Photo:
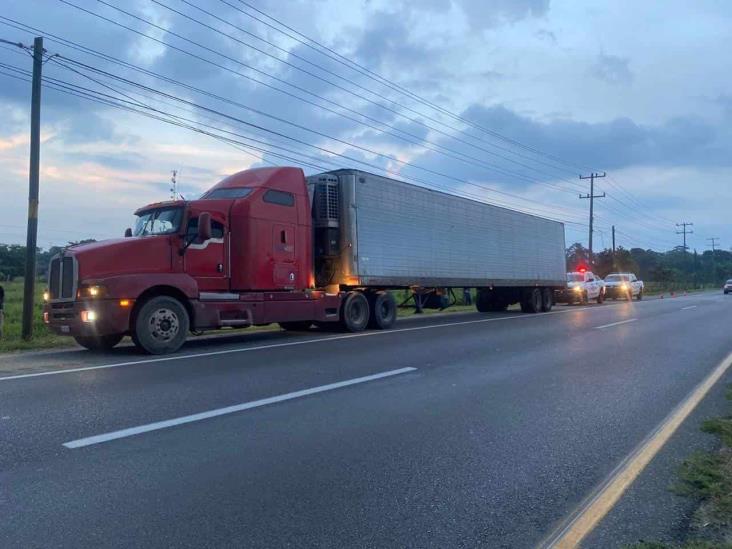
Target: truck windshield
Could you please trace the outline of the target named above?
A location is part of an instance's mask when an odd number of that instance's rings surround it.
[[[182,215],[182,208],[178,207],[168,207],[148,210],[139,214],[135,226],[133,233],[134,236],[142,236],[168,234],[177,232],[180,226]]]

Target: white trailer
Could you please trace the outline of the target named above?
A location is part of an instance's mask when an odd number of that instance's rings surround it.
[[[356,170],[345,169],[308,176],[308,186],[313,203],[316,275],[318,284],[340,288],[441,288],[464,287],[478,288],[478,310],[502,310],[512,303],[521,303],[525,311],[547,310],[551,309],[553,290],[566,287],[564,227],[562,223]]]

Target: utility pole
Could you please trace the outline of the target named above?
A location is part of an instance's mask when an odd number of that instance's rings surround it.
[[[719,239],[719,237],[710,237],[712,238],[707,238],[706,240],[711,242],[712,252],[713,250],[713,257],[716,250],[717,245],[718,246],[717,242]]]
[[[594,195],[594,180],[597,178],[602,178],[606,176],[605,171],[601,174],[592,172],[589,176],[579,176],[580,180],[590,179],[590,193],[586,195],[579,194],[580,199],[590,199],[589,226],[589,261],[591,265],[594,263],[593,256],[593,233],[594,211],[594,198],[602,198],[606,196],[604,192],[600,195]]]
[[[616,249],[615,228],[614,224],[613,226],[612,224],[612,266],[614,271],[616,268],[616,263],[615,259]]]
[[[36,257],[38,214],[39,192],[40,140],[40,122],[41,92],[43,57],[43,37],[35,37],[33,48],[33,61],[30,146],[29,193],[26,250],[26,261],[24,279],[24,291],[22,321],[22,336],[25,341],[31,339],[33,330],[34,296],[34,290],[36,274]]]
[[[675,224],[678,227],[682,227],[682,231],[676,231],[676,234],[683,234],[683,248],[684,252],[688,252],[687,239],[687,234],[693,234],[693,230],[686,229],[689,226],[693,226],[693,223],[683,222]]]

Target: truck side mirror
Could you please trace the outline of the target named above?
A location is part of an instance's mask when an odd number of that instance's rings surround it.
[[[211,217],[208,212],[204,212],[199,215],[198,222],[197,234],[198,238],[202,243],[212,238],[212,228]]]
[[[124,233],[124,236],[125,238],[132,237],[132,230],[131,228],[127,228]]]

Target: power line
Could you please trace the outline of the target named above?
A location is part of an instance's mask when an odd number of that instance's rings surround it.
[[[233,102],[230,100],[204,91],[188,85],[151,72],[141,68],[119,60],[105,54],[101,54],[85,47],[68,40],[59,37],[55,37],[63,44],[83,52],[90,55],[94,55],[101,58],[111,62],[115,62],[133,69],[133,70],[137,70],[155,77],[163,79],[169,82],[177,84],[196,91],[199,93],[203,93],[223,101],[234,104],[242,108],[248,108],[247,106],[239,103]],[[138,31],[136,31],[118,23],[99,16],[101,18],[109,21],[116,25],[121,26],[142,35],[175,49],[179,49],[181,48],[176,48],[147,35]],[[522,178],[522,179],[532,181],[521,174],[517,174],[514,172],[508,172],[499,168],[491,166],[491,170],[492,169],[501,173],[506,173],[507,175],[511,175]],[[215,65],[225,70],[231,70],[226,67],[222,66],[211,61],[186,51],[187,50],[180,50],[194,57]],[[560,190],[571,192],[567,189],[553,185],[549,183],[542,183],[543,185]],[[290,95],[295,98],[301,100],[312,103],[302,98],[289,94]],[[444,151],[436,151],[446,155],[455,158],[452,155],[444,153]],[[315,106],[329,110],[329,109],[320,105],[314,104]],[[464,156],[468,156],[461,152],[451,151]],[[363,122],[350,118],[354,121],[358,123],[364,124]],[[246,76],[236,71],[233,71],[234,73],[239,75]],[[373,129],[384,132],[384,130],[377,128],[372,128]],[[342,116],[346,116],[339,112],[333,111]],[[465,158],[457,158],[458,160],[465,161]],[[433,148],[427,147],[430,150],[434,150]],[[467,157],[471,159],[477,160],[472,157]],[[94,15],[99,15],[92,12],[90,12]],[[27,25],[23,25],[30,28],[32,28]],[[402,137],[397,135],[396,137],[399,137],[403,139]],[[256,81],[261,83],[261,81],[255,80]],[[284,91],[276,88],[279,91]],[[415,136],[419,139],[421,137]],[[329,138],[331,136],[326,136]]]
[[[271,41],[261,37],[225,19],[186,0],[179,1],[214,19],[262,42],[273,48],[337,78],[353,86],[353,80],[311,61],[292,51],[281,47]],[[150,0],[154,3],[189,20],[250,48],[262,54],[297,70],[304,71],[294,64],[273,55],[237,38],[169,6],[158,0]],[[401,103],[388,99],[381,93],[368,88],[362,85],[358,85],[359,90],[363,90],[398,107],[470,137],[476,139],[474,135],[429,116],[422,112],[413,109]],[[500,146],[490,142],[486,142],[488,145],[515,155],[547,166],[553,169],[567,170],[532,157],[524,155],[512,149]],[[507,160],[541,173],[548,175],[547,173],[514,160],[503,157]],[[333,85],[329,80],[323,80],[320,76],[304,70],[306,74]],[[437,110],[445,110],[440,107],[423,100],[419,101]],[[339,89],[353,95],[353,90],[334,85]],[[235,9],[246,13],[232,5],[224,2]],[[359,98],[364,99],[360,94],[354,94]],[[393,89],[398,90],[396,86],[388,86]],[[556,174],[550,176],[556,178]]]
[[[237,59],[154,23],[144,18],[107,3],[103,0],[96,1],[137,20],[149,26],[248,69],[343,109],[393,129],[393,126],[345,106],[288,81],[261,70]],[[65,0],[58,1],[93,16],[192,57],[276,90],[282,92],[281,89],[217,63],[184,49],[173,45],[109,18]],[[476,145],[440,129],[403,114],[397,110],[385,107],[358,94],[354,94],[362,99],[386,109],[395,115],[468,146],[535,171],[539,171],[532,167]],[[512,176],[530,180],[542,184],[540,180],[532,179],[496,166],[491,166],[492,170]],[[288,93],[292,97],[302,101],[301,97]],[[215,31],[229,37],[231,36],[214,29]],[[310,103],[319,108],[323,107],[316,103]],[[426,139],[410,134],[422,141]],[[443,147],[433,142],[429,142],[434,146]],[[345,89],[346,92],[353,94],[350,90]]]
[[[487,134],[539,155],[552,159],[567,166],[583,169],[587,166],[580,166],[525,144],[475,123],[436,104],[418,95],[404,87],[386,78],[309,37],[266,13],[262,10],[242,0],[237,0],[243,5],[284,27],[301,38],[296,37],[237,7],[224,0],[218,0],[247,16],[325,56],[347,67],[406,95],[447,115]],[[312,43],[325,50],[325,52],[315,48]]]
[[[84,64],[77,61],[76,64],[96,71],[124,82],[135,85],[192,107],[223,117],[230,121],[280,137],[304,146],[310,147],[324,153],[338,156],[353,162],[359,162],[374,169],[384,169],[379,166],[308,142],[260,125],[254,124],[228,114],[195,103],[126,79],[102,70]],[[409,162],[390,155],[386,155],[374,150],[335,138],[331,139],[406,166],[430,173],[458,183],[465,184],[514,198],[531,201],[526,198],[467,180],[456,177]],[[327,138],[326,134],[298,125],[294,125],[298,128]],[[58,56],[63,60],[70,60],[64,56]],[[287,122],[281,118],[281,122]],[[58,60],[53,60],[58,63]]]
[[[233,139],[214,134],[191,125],[182,123],[175,120],[171,120],[155,114],[147,113],[143,113],[137,109],[128,106],[122,105],[123,110],[126,110],[140,114],[181,127],[183,127],[225,141],[232,142],[238,145],[270,154],[276,157],[282,157],[283,155],[273,152],[269,150],[255,147],[247,143],[243,143]],[[76,87],[82,89],[81,93],[77,92],[76,94],[84,98],[90,98],[89,91],[105,97],[100,102],[113,106],[120,106],[109,100],[110,96],[81,87],[55,81],[54,84],[62,89],[57,91],[67,92]],[[437,185],[412,177],[406,177],[402,175],[402,179],[410,179],[430,188],[435,188],[447,190],[453,194],[456,194],[452,188],[448,189],[443,186]],[[547,217],[546,212],[540,212],[532,211],[528,208],[524,208],[525,213]],[[463,192],[459,194],[479,201],[484,202],[482,197]],[[389,171],[372,165],[372,166],[393,176],[400,175]],[[218,129],[222,132],[235,135],[241,135],[225,130]],[[316,168],[324,171],[328,169],[321,166],[316,166]],[[578,224],[568,220],[560,220],[566,223],[573,224]],[[171,115],[175,118],[185,120],[187,119],[175,115]],[[297,163],[303,163],[295,159],[290,158],[288,159]],[[506,207],[506,205],[498,203],[499,206]],[[157,111],[158,113],[167,114],[162,111]],[[188,122],[194,122],[189,119]]]

